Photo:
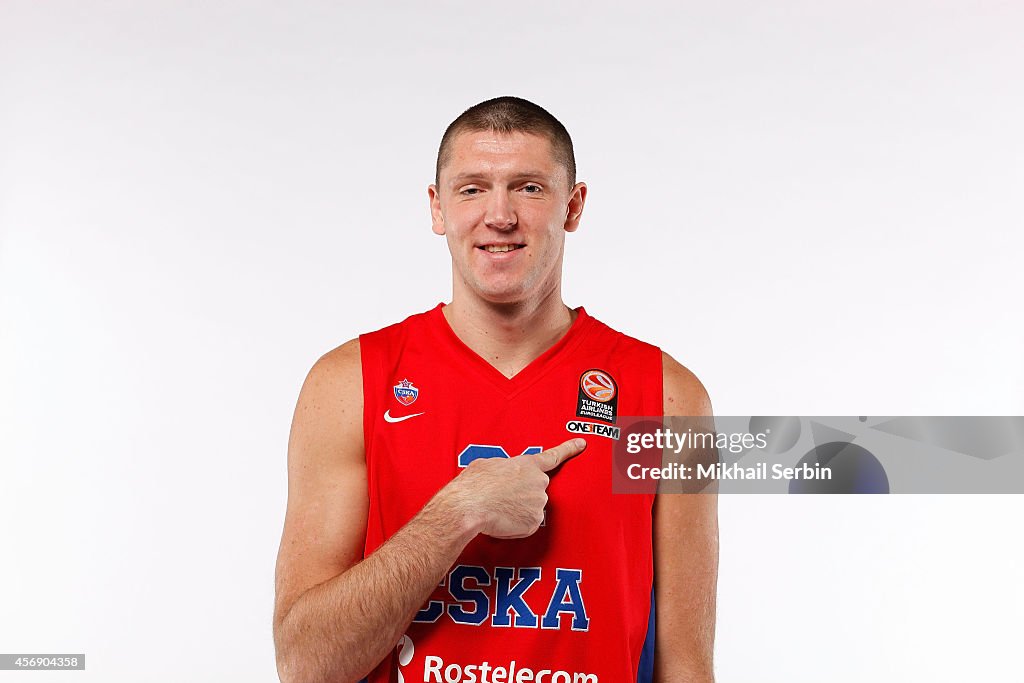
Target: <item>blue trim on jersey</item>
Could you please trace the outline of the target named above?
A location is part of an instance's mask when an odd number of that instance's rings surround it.
[[[647,632],[639,661],[637,683],[653,683],[656,626],[655,619],[655,601],[654,590],[652,586],[651,595],[651,601],[648,626]]]

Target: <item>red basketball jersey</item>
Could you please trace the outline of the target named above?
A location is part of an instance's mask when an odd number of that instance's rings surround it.
[[[369,510],[365,554],[369,555],[420,511],[430,498],[476,457],[513,457],[550,448],[574,436],[584,436],[589,446],[552,475],[544,525],[530,537],[508,541],[479,535],[466,548],[418,614],[394,652],[369,677],[370,682],[464,681],[468,683],[554,683],[583,681],[613,683],[636,681],[652,611],[652,494],[612,495],[612,456],[617,416],[662,415],[662,362],[660,349],[615,331],[580,309],[566,335],[510,380],[456,337],[439,306],[361,338],[365,440],[369,493]]]

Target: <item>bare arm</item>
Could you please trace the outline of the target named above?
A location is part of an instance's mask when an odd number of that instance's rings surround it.
[[[464,547],[476,534],[471,525],[452,518],[445,510],[446,505],[435,498],[418,515],[369,557],[334,577],[304,592],[277,622],[278,666],[282,681],[356,681],[370,672],[393,648],[420,608]]]
[[[289,442],[289,483],[288,506],[277,566],[274,632],[279,674],[284,683],[339,681],[354,682],[367,674],[387,655],[467,543],[480,532],[505,539],[533,534],[542,519],[548,480],[546,472],[581,451],[583,446],[567,443],[531,458],[477,460],[440,492],[413,519],[366,559],[362,559],[368,504],[362,421],[362,381],[358,341],[351,341],[323,357],[310,371],[299,397]]]
[[[657,496],[654,515],[656,634],[655,681],[662,683],[694,682],[709,683],[714,682],[713,663],[718,565],[717,493],[664,493]],[[668,355],[663,354],[664,415],[711,415],[711,407],[707,392],[696,377]]]

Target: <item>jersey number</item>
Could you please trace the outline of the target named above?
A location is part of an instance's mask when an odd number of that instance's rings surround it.
[[[469,444],[458,455],[457,461],[460,468],[465,468],[474,460],[482,458],[508,458],[510,457],[503,447],[494,445]],[[539,446],[530,446],[525,449],[521,455],[533,455],[541,453],[543,448]]]

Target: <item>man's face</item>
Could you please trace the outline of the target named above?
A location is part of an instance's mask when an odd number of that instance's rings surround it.
[[[490,303],[516,303],[546,296],[559,289],[565,233],[577,229],[586,194],[586,186],[581,183],[569,188],[566,168],[554,159],[549,140],[545,137],[522,133],[502,134],[489,131],[460,133],[452,142],[450,160],[440,171],[439,185],[428,188],[434,233],[446,236],[453,262],[454,297],[476,296]]]

